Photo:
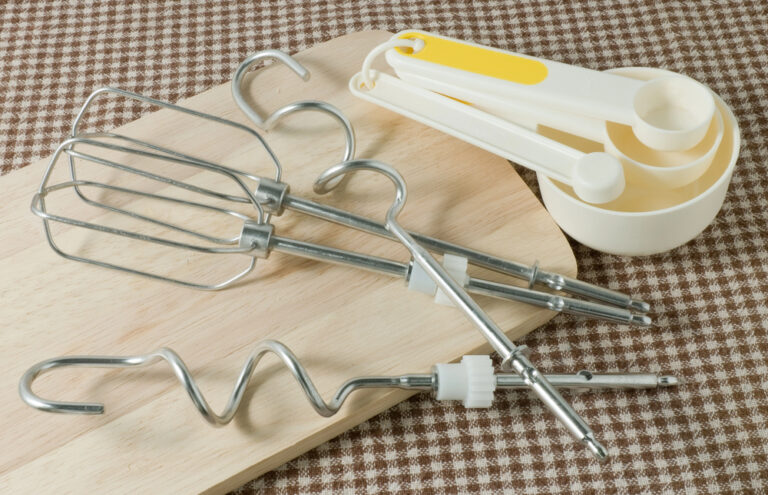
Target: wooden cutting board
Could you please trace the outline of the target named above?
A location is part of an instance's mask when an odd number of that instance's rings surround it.
[[[139,354],[167,345],[182,355],[213,407],[221,410],[241,366],[255,343],[265,338],[280,339],[300,357],[324,397],[329,398],[343,381],[353,376],[427,372],[434,363],[456,360],[463,354],[490,350],[478,332],[456,309],[435,305],[427,295],[406,291],[402,280],[277,254],[259,262],[256,272],[234,288],[218,292],[198,292],[58,258],[45,242],[40,221],[28,209],[47,161],[41,161],[0,179],[4,198],[0,205],[0,320],[0,401],[4,406],[0,421],[0,491],[7,493],[157,492],[162,493],[224,492],[272,469],[409,397],[404,391],[364,391],[353,394],[340,413],[330,419],[316,416],[289,374],[272,355],[262,361],[235,421],[216,430],[203,422],[167,366],[162,363],[140,370],[58,370],[37,380],[35,390],[48,399],[104,401],[107,412],[102,416],[53,415],[24,406],[17,394],[17,381],[28,367],[43,359],[66,354]],[[544,268],[575,277],[575,261],[567,241],[541,205],[505,160],[350,96],[346,81],[358,70],[367,51],[390,36],[385,32],[363,32],[340,37],[296,55],[313,75],[306,84],[283,66],[274,65],[257,72],[249,91],[259,108],[272,110],[291,101],[310,98],[328,101],[341,108],[356,126],[359,156],[379,159],[395,166],[408,181],[409,200],[400,219],[406,227],[530,264],[538,259]],[[388,180],[365,172],[353,177],[343,190],[320,198],[310,190],[314,176],[341,158],[342,135],[327,116],[305,113],[291,117],[265,136],[282,162],[293,193],[381,219],[394,196]],[[123,132],[268,175],[272,170],[250,137],[208,123],[195,123],[163,110],[124,126]],[[279,234],[407,261],[406,249],[393,242],[334,226],[297,214],[288,213],[273,220]],[[554,313],[524,305],[478,297],[478,301],[513,339],[550,320]],[[247,124],[232,100],[228,83],[184,101],[183,105]],[[117,241],[106,248],[111,256],[129,256]]]

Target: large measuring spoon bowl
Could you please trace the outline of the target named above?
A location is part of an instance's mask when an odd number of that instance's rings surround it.
[[[710,90],[694,80],[670,72],[651,80],[639,80],[506,51],[419,31],[409,30],[397,34],[392,39],[416,39],[424,41],[420,49],[395,48],[387,51],[386,58],[401,79],[434,91],[459,98],[450,89],[461,88],[493,98],[518,100],[584,117],[619,123],[630,126],[639,140],[650,148],[665,151],[685,150],[694,147],[706,135],[715,112],[715,105]]]
[[[619,255],[648,255],[667,251],[682,245],[696,237],[712,222],[722,206],[738,157],[740,146],[740,131],[734,115],[722,99],[712,92],[718,113],[723,123],[723,136],[706,171],[700,178],[681,188],[671,189],[637,185],[628,183],[624,193],[617,200],[600,205],[589,204],[579,199],[571,188],[540,173],[537,176],[544,204],[554,219],[567,234],[579,242],[596,250]],[[584,152],[602,149],[602,144],[552,129],[541,128],[540,133]],[[622,68],[609,71],[618,76],[645,80],[667,75],[669,71],[647,68]]]

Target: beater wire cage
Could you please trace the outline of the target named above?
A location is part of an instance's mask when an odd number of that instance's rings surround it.
[[[245,254],[251,252],[249,248],[237,245],[238,235],[222,238],[200,232],[144,214],[94,196],[90,191],[99,191],[101,196],[116,197],[149,200],[173,206],[203,210],[245,221],[254,217],[254,211],[247,216],[234,210],[201,202],[106,182],[103,177],[99,180],[84,179],[79,172],[85,163],[137,177],[179,190],[190,192],[200,197],[243,202],[242,198],[246,198],[255,211],[255,221],[262,224],[270,219],[243,180],[248,174],[236,173],[210,162],[135,138],[114,133],[80,133],[63,142],[53,154],[31,206],[33,212],[43,219],[46,238],[54,251],[66,258],[202,290],[217,290],[231,285],[253,270],[256,258],[248,257],[245,267],[215,283],[201,283],[130,267],[125,265],[68,252],[60,247],[55,240],[50,222],[56,222],[135,240],[149,242],[168,247],[210,254]],[[47,207],[48,195],[71,189],[84,204],[110,213],[157,226],[192,237],[204,243],[174,240],[164,236],[158,236],[52,213]],[[105,151],[136,159],[170,163],[180,167],[206,171],[221,176],[238,190],[238,194],[225,194],[163,176],[147,168],[140,168],[98,155]],[[281,176],[281,167],[275,155],[260,135],[246,126],[213,116],[119,89],[103,88],[93,93],[86,101],[73,126],[73,133],[77,133],[84,114],[99,95],[114,94],[230,127],[245,133],[260,143],[274,167],[276,180]],[[52,174],[63,154],[68,157],[70,180],[52,184]]]

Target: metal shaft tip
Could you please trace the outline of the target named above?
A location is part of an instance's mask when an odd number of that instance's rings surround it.
[[[629,304],[629,309],[636,311],[640,313],[648,313],[650,310],[650,304],[646,302],[637,300],[631,300]]]
[[[597,459],[601,461],[605,461],[608,457],[608,452],[606,448],[591,436],[585,436],[582,441],[590,450]]]
[[[672,376],[660,376],[658,379],[658,386],[661,387],[670,387],[675,386],[679,384],[679,380],[676,377]]]
[[[632,315],[630,320],[630,324],[644,327],[648,327],[652,325],[652,320],[649,316],[645,315]]]

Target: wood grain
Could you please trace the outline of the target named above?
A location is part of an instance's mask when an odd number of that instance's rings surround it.
[[[4,199],[0,204],[0,310],[4,327],[0,339],[0,399],[3,403],[0,490],[11,493],[96,491],[114,493],[145,491],[168,493],[223,492],[275,467],[407,398],[403,391],[373,391],[354,394],[339,414],[331,418],[317,417],[287,372],[271,357],[264,358],[234,423],[217,430],[204,424],[167,367],[160,365],[140,370],[64,370],[41,377],[34,389],[43,396],[57,399],[102,401],[107,405],[104,416],[52,415],[31,410],[20,401],[15,387],[26,368],[41,360],[62,354],[138,354],[169,346],[184,358],[211,404],[222,407],[240,367],[254,343],[265,338],[280,339],[301,358],[322,394],[328,398],[343,381],[355,375],[425,372],[435,363],[455,360],[463,354],[489,350],[480,335],[456,309],[435,305],[427,296],[407,292],[401,280],[277,254],[258,263],[256,272],[232,289],[211,293],[180,288],[61,259],[46,244],[39,219],[29,213],[29,204],[47,160],[0,178]],[[306,84],[283,67],[271,66],[257,72],[249,89],[258,106],[269,110],[296,99],[324,99],[343,109],[356,127],[359,157],[378,158],[395,166],[408,181],[409,200],[400,219],[406,227],[527,263],[539,260],[546,269],[575,276],[575,262],[567,241],[534,196],[504,160],[421,125],[351,97],[345,83],[358,68],[366,52],[389,36],[384,31],[351,34],[316,46],[296,56],[313,74]],[[381,219],[394,195],[391,185],[381,177],[359,172],[341,192],[318,198],[310,189],[314,176],[340,159],[342,139],[338,130],[324,115],[294,115],[265,136],[281,161],[293,193]],[[124,127],[123,132],[266,175],[272,171],[266,158],[249,136],[159,110]],[[289,213],[274,219],[278,234],[403,260],[408,256],[399,244]],[[519,304],[478,297],[478,301],[513,339],[551,319],[553,313]],[[103,255],[166,270],[188,262],[183,252],[152,256],[115,238],[103,244]],[[245,123],[225,84],[183,102],[187,106]],[[216,261],[189,269],[192,276],[213,277],[230,261]],[[89,251],[88,237],[64,228],[61,237]],[[79,212],[83,205],[61,203]]]

